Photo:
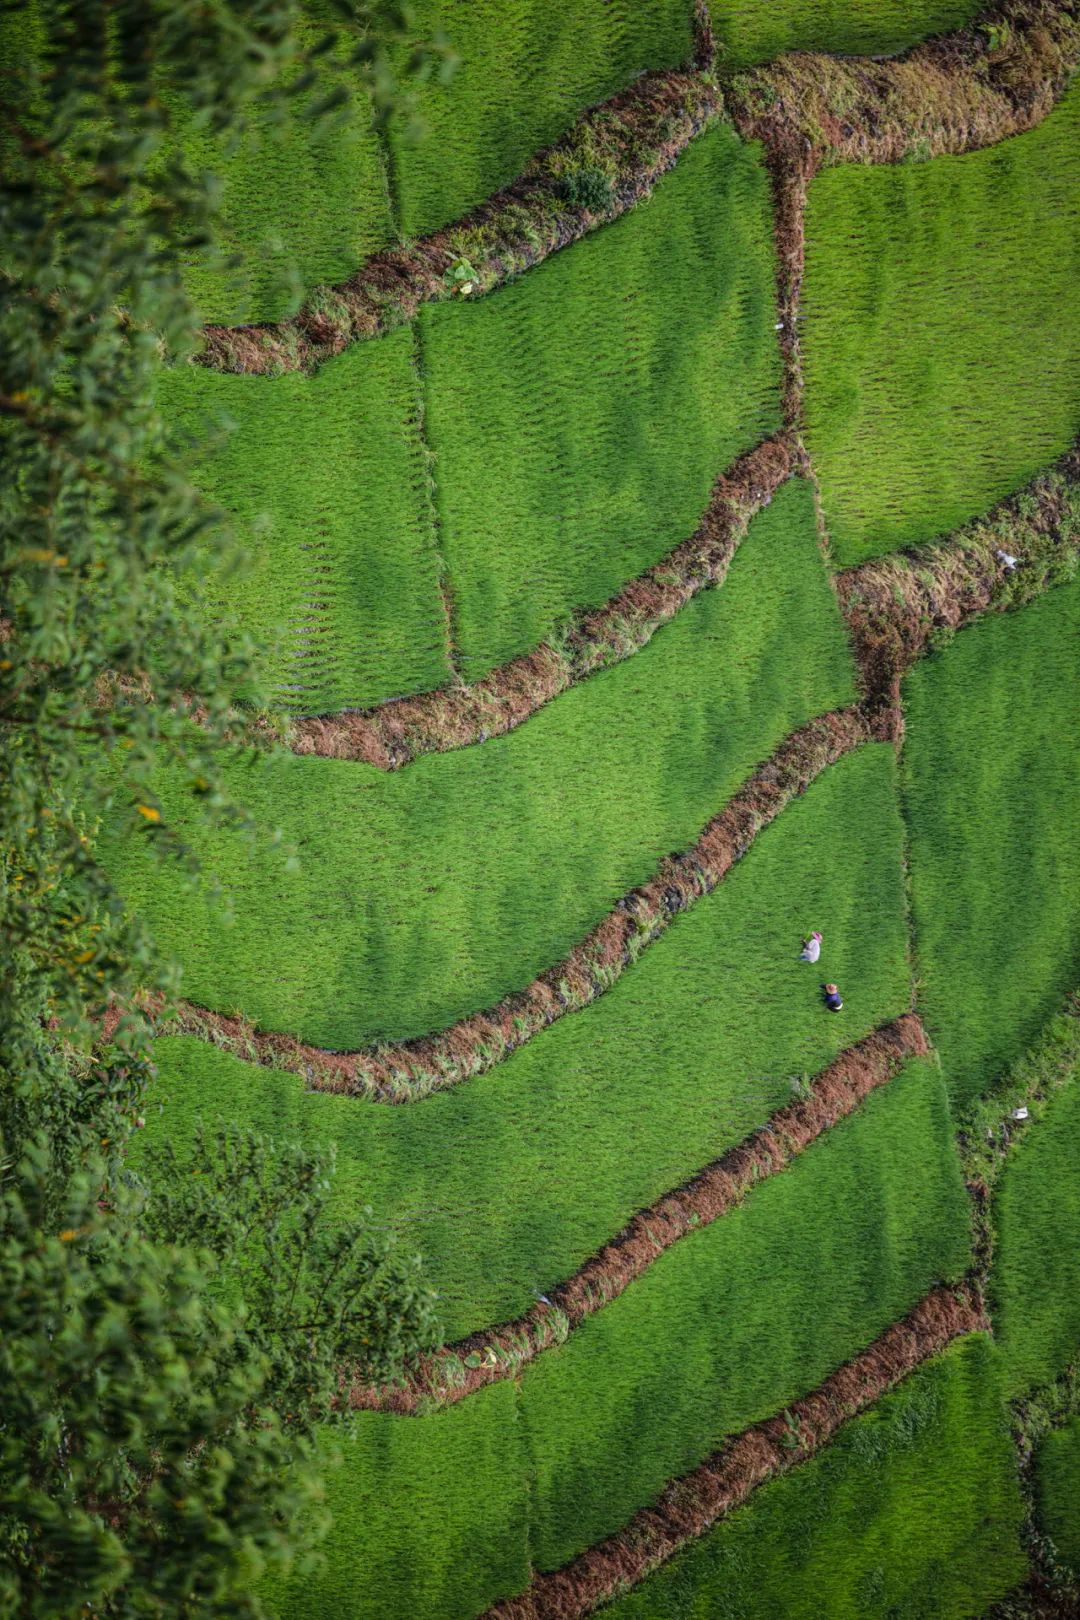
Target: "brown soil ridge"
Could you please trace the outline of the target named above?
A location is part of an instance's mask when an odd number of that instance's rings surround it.
[[[803,186],[822,164],[892,162],[976,149],[1032,128],[1054,107],[1080,57],[1078,0],[1009,0],[963,30],[927,42],[892,60],[840,58],[818,53],[791,53],[733,78],[721,91],[706,60],[712,39],[702,7],[698,5],[693,67],[654,72],[584,114],[558,142],[536,155],[522,175],[463,219],[413,243],[379,251],[342,284],[315,289],[293,319],[233,327],[208,324],[194,363],[228,373],[271,376],[317,367],[357,341],[380,337],[412,318],[424,303],[484,294],[620,215],[643,199],[694,138],[726,114],[743,137],[763,141],[772,167]],[[598,169],[610,181],[610,201],[594,210],[567,200],[566,177]],[[466,264],[471,272],[463,282],[453,272]]]
[[[695,533],[648,570],[625,585],[605,605],[582,614],[564,630],[473,684],[430,691],[366,709],[292,721],[285,741],[295,754],[362,761],[386,770],[400,769],[422,754],[459,749],[511,731],[568,688],[641,650],[659,628],[673,619],[700,590],[721,584],[751,521],[795,470],[795,440],[781,433],[744,454],[716,480],[708,506]]]
[[[841,607],[849,627],[863,696],[858,706],[814,719],[787,738],[707,827],[691,850],[666,859],[650,882],[623,898],[585,940],[523,990],[439,1033],[408,1042],[356,1052],[331,1052],[283,1035],[258,1031],[242,1019],[181,1003],[167,1027],[200,1036],[250,1061],[299,1073],[313,1087],[391,1102],[411,1101],[488,1070],[558,1018],[597,999],[681,910],[715,886],[768,822],[826,766],[866,740],[899,740],[903,723],[898,701],[900,679],[933,642],[985,613],[1020,606],[1072,576],[1080,550],[1080,447],[1074,447],[1048,472],[943,543],[877,559],[834,575]],[[1010,574],[994,553],[1015,544],[1022,565]],[[150,1001],[147,1010],[160,1014],[162,1003]]]
[[[586,112],[557,143],[537,155],[518,179],[459,221],[415,242],[375,253],[343,284],[315,290],[292,320],[235,327],[207,324],[195,363],[221,372],[270,376],[317,367],[355,342],[382,336],[412,318],[422,304],[456,298],[484,294],[620,215],[647,196],[689,143],[721,116],[722,98],[711,75],[690,69],[647,73],[627,89]],[[611,183],[607,206],[587,207],[567,200],[564,189],[568,176],[600,170]],[[452,272],[466,264],[471,274],[457,281]]]
[[[890,707],[898,703],[901,679],[932,644],[981,615],[1021,606],[1074,575],[1080,555],[1080,440],[1057,463],[1024,488],[942,542],[905,550],[837,573],[833,580],[851,635],[863,693],[870,700]],[[1000,550],[1021,560],[1011,572],[997,555]]]
[[[890,163],[977,150],[1033,128],[1052,110],[1080,59],[1080,11],[1075,0],[1008,0],[983,12],[970,26],[915,46],[895,59],[843,58],[817,53],[791,53],[734,78],[723,87],[728,114],[743,138],[761,140],[778,163],[816,168],[841,163]]]
[[[546,1349],[562,1342],[581,1322],[619,1296],[671,1246],[730,1212],[758,1183],[780,1171],[817,1138],[855,1110],[872,1091],[892,1079],[910,1059],[930,1053],[930,1044],[918,1015],[909,1012],[874,1031],[838,1055],[811,1083],[807,1092],[773,1114],[770,1119],[681,1186],[640,1211],[569,1278],[520,1318],[472,1335],[420,1359],[404,1385],[352,1384],[348,1399],[353,1408],[413,1414],[460,1400],[491,1383],[518,1376],[521,1368]]]
[[[178,1002],[163,1032],[195,1034],[254,1062],[299,1073],[313,1089],[356,1095],[391,1103],[415,1100],[490,1070],[561,1017],[595,1002],[683,910],[713,890],[768,824],[828,766],[870,740],[896,741],[899,715],[881,710],[871,716],[865,706],[856,705],[812,719],[787,737],[706,826],[696,843],[684,852],[664,858],[651,880],[627,894],[569,954],[517,993],[438,1032],[417,1039],[349,1052],[331,1052],[288,1036],[258,1031],[240,1019]]]
[[[956,1287],[936,1286],[904,1319],[885,1330],[868,1348],[787,1409],[738,1433],[694,1471],[670,1483],[653,1505],[636,1513],[620,1532],[592,1546],[561,1569],[549,1573],[534,1573],[527,1591],[491,1606],[482,1620],[576,1620],[629,1589],[744,1502],[760,1485],[811,1458],[853,1417],[867,1409],[924,1362],[964,1334],[989,1330],[977,1284],[966,1282]]]

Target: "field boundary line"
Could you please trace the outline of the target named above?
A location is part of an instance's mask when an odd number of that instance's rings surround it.
[[[1080,1059],[1080,988],[1071,992],[1034,1042],[1001,1079],[970,1103],[955,1120],[955,1139],[972,1208],[973,1250],[980,1273],[986,1277],[988,1308],[993,1315],[995,1305],[991,1282],[996,1234],[994,1200],[997,1183],[1015,1147],[1039,1125],[1052,1099],[1068,1082]]]
[[[535,155],[520,177],[456,222],[414,242],[382,250],[368,257],[353,275],[338,285],[314,289],[295,317],[283,321],[228,327],[210,323],[202,328],[203,347],[192,359],[196,365],[234,374],[273,376],[317,368],[355,342],[381,337],[412,318],[423,304],[481,295],[512,279],[557,251],[619,217],[644,198],[694,138],[720,119],[723,101],[713,75],[694,68],[654,71],[584,113],[555,144]],[[594,209],[568,202],[561,194],[561,179],[584,164],[594,169],[600,157],[612,182],[609,205]],[[456,266],[467,266],[473,275],[455,279]]]
[[[918,1367],[962,1335],[989,1330],[978,1287],[969,1280],[953,1288],[942,1285],[933,1289],[900,1321],[890,1326],[868,1347],[808,1393],[777,1414],[736,1434],[692,1472],[670,1482],[652,1505],[636,1512],[620,1531],[590,1547],[556,1572],[534,1573],[528,1588],[520,1595],[495,1603],[481,1620],[575,1620],[630,1589],[748,1499],[765,1482],[791,1470],[821,1450],[848,1421],[872,1405]]]
[[[746,140],[760,140],[777,166],[804,169],[809,177],[820,168],[844,163],[887,164],[965,153],[994,144],[1038,126],[1063,93],[1080,57],[1080,13],[1075,0],[1007,0],[982,12],[967,27],[920,42],[895,58],[849,57],[794,51],[732,78],[724,84],[725,107],[735,127]]]
[[[870,700],[890,707],[899,701],[900,681],[933,644],[982,615],[1021,607],[1074,575],[1080,553],[1080,439],[1058,461],[1017,492],[941,541],[904,549],[835,573],[833,581],[851,636],[863,694]],[[1015,552],[1020,564],[1011,570],[1001,557]]]
[[[695,532],[648,569],[625,584],[602,606],[582,613],[551,634],[532,651],[501,665],[477,683],[436,689],[369,708],[290,721],[284,742],[295,754],[361,761],[386,770],[400,769],[423,754],[460,749],[510,732],[567,689],[640,651],[699,591],[720,585],[751,522],[797,469],[793,437],[781,432],[740,456],[715,482],[708,505]]]
[[[1011,1431],[1024,1516],[1022,1534],[1029,1561],[1029,1575],[1025,1582],[989,1611],[986,1620],[1017,1620],[1020,1615],[1058,1620],[1080,1615],[1080,1574],[1062,1560],[1051,1536],[1040,1524],[1034,1474],[1035,1457],[1040,1444],[1052,1433],[1060,1429],[1080,1413],[1080,1345],[1075,1356],[1056,1378],[1025,1393],[1010,1403]]]
[[[790,734],[712,819],[689,851],[665,859],[652,879],[622,899],[568,956],[492,1007],[424,1037],[348,1052],[333,1052],[289,1036],[257,1030],[244,1019],[179,1002],[165,1029],[205,1038],[249,1061],[301,1074],[313,1089],[337,1091],[386,1102],[409,1102],[487,1071],[559,1018],[596,1000],[671,922],[674,916],[715,887],[763,828],[829,764],[871,739],[900,742],[904,722],[898,703],[899,680],[943,633],[950,634],[987,613],[1026,605],[1073,574],[1080,551],[1080,451],[1074,449],[1048,473],[959,532],[957,539],[870,561],[836,575],[840,604],[851,631],[862,696],[851,708],[820,716]],[[1024,564],[1012,572],[994,554],[1005,526],[1007,538],[1024,535]],[[144,1004],[151,1015],[161,1015],[161,999]]]
[[[738,1206],[759,1183],[781,1171],[817,1139],[855,1111],[872,1091],[894,1078],[911,1059],[930,1054],[931,1046],[918,1015],[908,1012],[874,1030],[842,1052],[811,1081],[806,1093],[793,1099],[702,1170],[637,1213],[571,1276],[521,1317],[472,1334],[419,1359],[404,1385],[377,1386],[353,1381],[348,1390],[349,1407],[417,1414],[464,1399],[486,1385],[514,1377],[541,1353],[560,1344],[589,1316],[603,1309],[649,1269],[659,1256],[689,1234],[703,1229]]]
[[[827,767],[867,742],[896,740],[898,716],[882,710],[871,716],[862,704],[815,717],[788,735],[733,795],[687,850],[663,859],[652,878],[623,897],[563,959],[494,1005],[424,1037],[339,1053],[254,1028],[238,1018],[178,1001],[158,1033],[190,1033],[253,1062],[301,1074],[312,1089],[343,1093],[389,1103],[413,1101],[488,1071],[566,1014],[584,1008],[602,995],[681,912],[715,889],[764,828]],[[150,1015],[162,1013],[161,998],[144,1003]]]
[[[1006,0],[965,28],[926,42],[891,60],[834,57],[824,53],[790,53],[720,83],[701,57],[707,37],[699,27],[695,63],[688,68],[653,72],[583,114],[555,144],[537,154],[520,177],[459,221],[414,242],[376,252],[341,284],[313,289],[295,318],[231,327],[208,323],[193,363],[228,373],[271,376],[315,368],[356,342],[376,338],[407,322],[424,303],[484,294],[623,214],[645,197],[693,139],[725,117],[744,139],[762,141],[771,167],[809,177],[821,166],[844,162],[886,163],[975,150],[1035,127],[1059,99],[1080,56],[1080,21],[1075,0]],[[564,175],[599,162],[611,181],[611,202],[596,211],[566,202],[559,187]],[[455,280],[455,268],[466,264],[474,275]]]

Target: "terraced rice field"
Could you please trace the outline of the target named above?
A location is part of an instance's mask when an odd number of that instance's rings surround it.
[[[765,66],[722,101],[728,74],[792,48],[887,54],[971,17],[970,4],[711,3],[715,81],[701,11],[681,3],[482,6],[422,0],[417,36],[445,27],[464,62],[455,82],[418,89],[428,137],[412,144],[403,124],[319,158],[303,142],[286,186],[260,134],[226,179],[248,269],[191,272],[209,318],[288,315],[273,278],[340,282],[385,243],[439,230],[507,184],[589,105],[660,69],[632,94],[702,97],[677,133],[620,147],[623,192],[585,213],[547,179],[492,208],[475,295],[445,297],[455,247],[420,241],[392,262],[399,302],[384,321],[361,299],[329,345],[306,313],[270,336],[298,344],[296,363],[264,364],[243,333],[161,377],[160,404],[249,559],[190,583],[261,645],[262,702],[280,715],[323,718],[223,772],[275,844],[208,828],[163,772],[160,805],[204,863],[201,890],[107,827],[100,842],[121,889],[182,969],[182,1006],[165,1012],[144,1139],[188,1143],[198,1123],[230,1122],[337,1151],[333,1219],[368,1204],[419,1253],[438,1291],[443,1347],[390,1390],[342,1380],[351,1420],[321,1431],[330,1530],[310,1561],[260,1599],[275,1620],[539,1620],[607,1612],[626,1620],[962,1620],[1041,1598],[1076,1601],[1080,1456],[1076,1426],[1080,925],[1076,457],[1024,491],[1080,434],[1077,219],[1080,20],[1057,0],[1024,0],[929,54],[866,66],[795,58],[775,69],[810,98],[788,106]],[[609,107],[567,139],[576,163],[611,181]],[[831,94],[810,160],[794,120]],[[819,964],[795,959],[813,929],[824,936]],[[304,187],[320,194],[306,222],[289,215]],[[381,726],[402,752],[360,747]],[[823,1006],[822,981],[841,985],[842,1012]]]
[[[914,672],[907,683],[908,737],[905,758],[905,799],[911,835],[911,880],[924,1010],[935,1035],[955,1097],[965,1103],[985,1090],[1029,1046],[1067,992],[1080,982],[1080,921],[1075,902],[1080,868],[1074,820],[1062,810],[1080,797],[1080,755],[1075,745],[1078,677],[1076,628],[1080,619],[1080,586],[1074,583],[1034,604],[1022,620],[1001,617],[973,627],[937,657]]]
[[[1022,1578],[1025,1566],[1019,1538],[1020,1509],[1006,1432],[993,1416],[999,1398],[995,1363],[984,1342],[972,1337],[931,1362],[844,1433],[824,1455],[763,1489],[754,1501],[607,1612],[621,1620],[761,1620],[779,1613],[806,1620],[825,1614],[855,1620],[867,1614],[962,1617],[984,1612],[998,1594]]]
[[[219,902],[179,892],[171,874],[141,860],[125,880],[164,946],[184,953],[187,992],[205,1004],[244,1011],[261,1025],[337,1048],[418,1035],[489,1005],[559,958],[629,890],[649,877],[664,851],[688,846],[759,761],[804,720],[849,702],[855,690],[840,617],[819,565],[809,488],[791,484],[755,522],[722,590],[700,595],[638,655],[580,685],[513,733],[480,747],[424,757],[394,774],[351,763],[278,754],[260,766],[238,765],[227,776],[235,792],[268,826],[277,826],[300,867],[294,875],[258,848],[245,855],[234,835],[192,833],[207,870],[228,889],[235,921],[223,930]],[[789,648],[798,622],[805,632],[799,670],[790,669]]]
[[[818,468],[834,557],[843,565],[948,532],[1020,486],[1067,448],[1075,435],[1080,403],[1080,319],[1072,293],[1080,270],[1080,203],[1077,199],[1075,157],[1080,139],[1080,90],[1074,89],[1035,131],[986,150],[899,167],[839,167],[817,177],[809,193],[804,299],[807,444]]]

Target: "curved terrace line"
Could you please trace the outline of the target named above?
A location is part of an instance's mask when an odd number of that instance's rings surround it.
[[[590,1547],[558,1571],[535,1574],[522,1594],[497,1603],[487,1610],[482,1620],[576,1620],[629,1589],[747,1500],[759,1486],[812,1457],[848,1422],[900,1383],[909,1373],[964,1334],[989,1330],[978,1285],[969,1281],[956,1288],[940,1286],[932,1290],[912,1311],[816,1388],[776,1415],[735,1435],[695,1470],[669,1483],[653,1505],[637,1512],[619,1532]]]
[[[437,689],[373,707],[292,721],[284,742],[296,754],[359,761],[387,770],[399,769],[426,753],[452,751],[510,732],[570,687],[640,651],[700,590],[721,585],[753,518],[770,503],[780,486],[804,469],[805,455],[795,433],[780,432],[741,456],[718,478],[697,531],[649,569],[626,584],[602,607],[587,611],[529,653],[512,660],[473,685]],[[1067,562],[1068,546],[1080,521],[1076,494],[1080,481],[1080,443],[1026,487],[944,541],[899,552],[837,573],[833,579],[853,638],[864,691],[878,691],[895,703],[903,671],[922,653],[931,635],[986,611],[1014,606],[1051,585]],[[1006,574],[995,554],[1003,545],[1024,557],[1024,567],[1014,575]],[[898,616],[897,592],[907,603],[906,621]]]
[[[832,579],[850,632],[863,693],[887,705],[897,703],[902,677],[925,652],[934,637],[959,628],[986,613],[1019,607],[1073,575],[1080,550],[1080,439],[1056,463],[1023,488],[941,542],[906,549],[836,573]],[[1011,573],[997,555],[1002,550],[1019,558],[1019,566]]]
[[[347,1399],[352,1408],[414,1414],[457,1402],[489,1384],[518,1376],[523,1366],[561,1342],[588,1317],[616,1299],[672,1245],[731,1211],[758,1182],[780,1171],[816,1139],[858,1108],[869,1093],[893,1078],[909,1060],[932,1050],[919,1016],[909,1012],[884,1025],[838,1055],[811,1083],[808,1093],[775,1112],[770,1119],[682,1185],[639,1212],[572,1275],[520,1318],[473,1334],[420,1359],[404,1385],[351,1384]]]
[[[167,1028],[205,1038],[250,1061],[300,1074],[311,1087],[395,1103],[415,1100],[490,1069],[557,1019],[596,1000],[682,910],[716,886],[769,822],[827,766],[868,740],[899,740],[903,721],[897,703],[900,681],[941,629],[955,630],[985,614],[1025,604],[1071,575],[1080,546],[1080,448],[1075,447],[1048,472],[947,541],[870,561],[835,576],[840,605],[850,627],[863,698],[860,704],[810,721],[782,742],[772,757],[757,769],[686,853],[665,859],[651,881],[627,895],[567,957],[497,1004],[425,1038],[353,1052],[332,1052],[284,1035],[257,1030],[240,1019],[181,1002]],[[1023,564],[1011,574],[994,553],[1003,544],[1016,546]]]
[[[620,215],[643,199],[691,141],[726,114],[743,138],[763,141],[773,173],[791,174],[802,186],[822,163],[876,163],[974,150],[1032,128],[1052,109],[1080,58],[1080,23],[1075,0],[1007,0],[966,28],[915,47],[895,60],[841,59],[818,53],[792,53],[734,78],[722,91],[707,67],[652,73],[583,115],[559,142],[536,156],[520,178],[463,219],[415,243],[377,252],[342,284],[314,290],[296,316],[286,321],[235,327],[206,325],[197,364],[228,373],[269,376],[317,367],[353,343],[385,334],[412,317],[422,304],[461,296],[451,271],[464,260],[475,273],[472,295],[486,293]],[[599,211],[573,206],[560,194],[564,176],[582,168],[602,168],[611,181],[611,202]]]
[[[475,684],[436,689],[368,708],[290,722],[285,744],[296,754],[360,761],[388,770],[399,769],[425,753],[453,751],[512,731],[562,692],[637,652],[702,589],[721,585],[750,523],[798,468],[795,440],[781,433],[741,456],[716,481],[708,505],[695,533],[645,572],[628,582],[601,607],[584,612],[533,650],[506,663]]]
[[[814,718],[787,737],[706,826],[696,843],[683,853],[664,858],[651,880],[627,894],[565,958],[495,1005],[425,1037],[348,1052],[334,1052],[247,1026],[238,1018],[179,1003],[167,1029],[197,1035],[252,1061],[301,1074],[313,1089],[357,1095],[383,1102],[412,1101],[487,1071],[566,1014],[594,1002],[684,910],[717,886],[767,825],[830,764],[870,740],[896,740],[898,716],[856,705]]]
[[[821,167],[845,163],[878,164],[964,153],[989,146],[1038,126],[1060,99],[1080,58],[1080,10],[1076,0],[1007,0],[985,10],[967,27],[928,40],[887,61],[795,51],[733,78],[724,87],[725,110],[744,139],[762,141],[773,163],[810,174]]]

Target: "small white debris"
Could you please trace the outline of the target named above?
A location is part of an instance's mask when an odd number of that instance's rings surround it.
[[[1011,572],[1015,570],[1019,564],[1020,559],[1011,555],[999,547],[995,553],[996,558],[1002,565],[1007,572]]]
[[[1010,1117],[1015,1121],[1023,1121],[1029,1118],[1029,1112],[1028,1107],[1024,1106],[1013,1110]]]

